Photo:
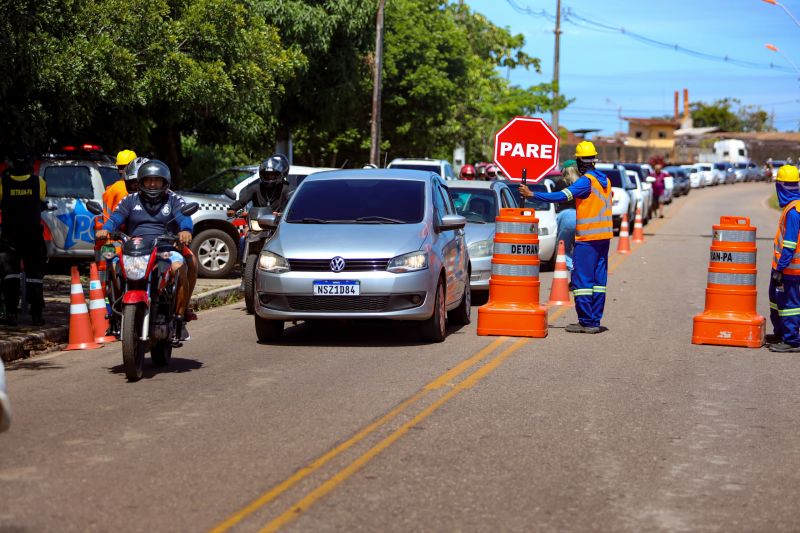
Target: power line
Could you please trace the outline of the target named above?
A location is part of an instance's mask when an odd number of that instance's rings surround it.
[[[623,27],[617,27],[581,16],[569,7],[564,7],[563,19],[577,27],[598,32],[612,34],[621,34],[644,44],[663,49],[671,50],[700,59],[728,64],[745,68],[779,71],[780,72],[793,73],[792,69],[772,63],[767,64],[738,59],[725,55],[716,55],[692,49],[673,43],[656,40],[628,30]],[[520,5],[514,0],[506,0],[510,7],[518,13],[554,21],[556,17],[543,9],[535,10],[528,6]]]

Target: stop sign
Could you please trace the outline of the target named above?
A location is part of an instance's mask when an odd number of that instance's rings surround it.
[[[540,180],[558,164],[559,142],[559,137],[543,119],[529,117],[515,117],[495,134],[494,159],[495,163],[511,181],[522,181],[523,169],[527,169],[527,181],[536,182]]]

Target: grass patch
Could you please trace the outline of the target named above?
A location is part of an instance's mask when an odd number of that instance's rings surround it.
[[[231,304],[243,299],[243,296],[240,292],[236,291],[226,297],[222,297],[216,296],[209,299],[205,299],[198,304],[193,305],[194,311],[200,311]]]

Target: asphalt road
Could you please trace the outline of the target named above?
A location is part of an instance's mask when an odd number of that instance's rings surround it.
[[[146,369],[146,379],[134,384],[125,383],[119,348],[52,354],[11,365],[7,376],[16,417],[11,430],[0,437],[0,531],[268,531],[279,527],[299,531],[798,531],[800,520],[800,354],[778,355],[762,350],[691,345],[692,317],[703,309],[711,226],[722,215],[749,216],[759,229],[759,312],[766,314],[770,247],[779,214],[765,206],[772,187],[762,184],[745,184],[695,191],[669,208],[667,218],[649,224],[647,241],[627,256],[612,256],[604,332],[596,336],[569,335],[562,328],[574,320],[574,309],[553,310],[547,339],[477,338],[475,321],[436,346],[413,343],[413,326],[376,324],[302,325],[290,328],[282,345],[257,345],[252,322],[237,305],[204,312],[192,329],[193,340],[175,353],[171,370]],[[551,274],[544,275],[542,300],[547,298]]]

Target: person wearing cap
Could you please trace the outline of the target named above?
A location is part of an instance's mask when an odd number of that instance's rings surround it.
[[[769,346],[769,350],[775,352],[800,352],[800,253],[797,249],[800,231],[800,175],[796,166],[784,165],[777,172],[776,190],[779,204],[782,209],[777,231],[775,236],[769,290],[770,319],[773,327],[773,333],[766,336],[766,342]]]
[[[107,187],[102,196],[104,207],[104,219],[107,221],[121,201],[129,194],[136,191],[129,191],[126,179],[126,169],[130,163],[137,159],[136,153],[128,148],[117,153],[116,165],[120,175],[120,179]]]
[[[574,255],[574,268],[571,281],[579,323],[566,326],[566,332],[596,334],[602,331],[600,326],[605,304],[609,245],[613,236],[611,183],[603,173],[595,169],[597,161],[597,152],[592,142],[584,141],[576,146],[576,164],[580,177],[576,182],[560,191],[549,193],[532,193],[526,185],[520,185],[520,194],[526,198],[533,197],[538,200],[553,203],[562,203],[574,200],[576,205],[576,231]]]
[[[11,165],[0,177],[0,208],[2,212],[2,241],[0,247],[3,251],[11,254],[18,266],[20,258],[23,262],[26,278],[26,294],[30,307],[32,325],[39,326],[45,324],[42,315],[44,307],[43,282],[47,253],[41,222],[41,215],[46,195],[46,184],[43,178],[34,174],[31,159],[25,155],[17,154],[12,158]],[[20,293],[20,275],[18,268],[1,280],[6,309],[5,324],[16,325]]]

